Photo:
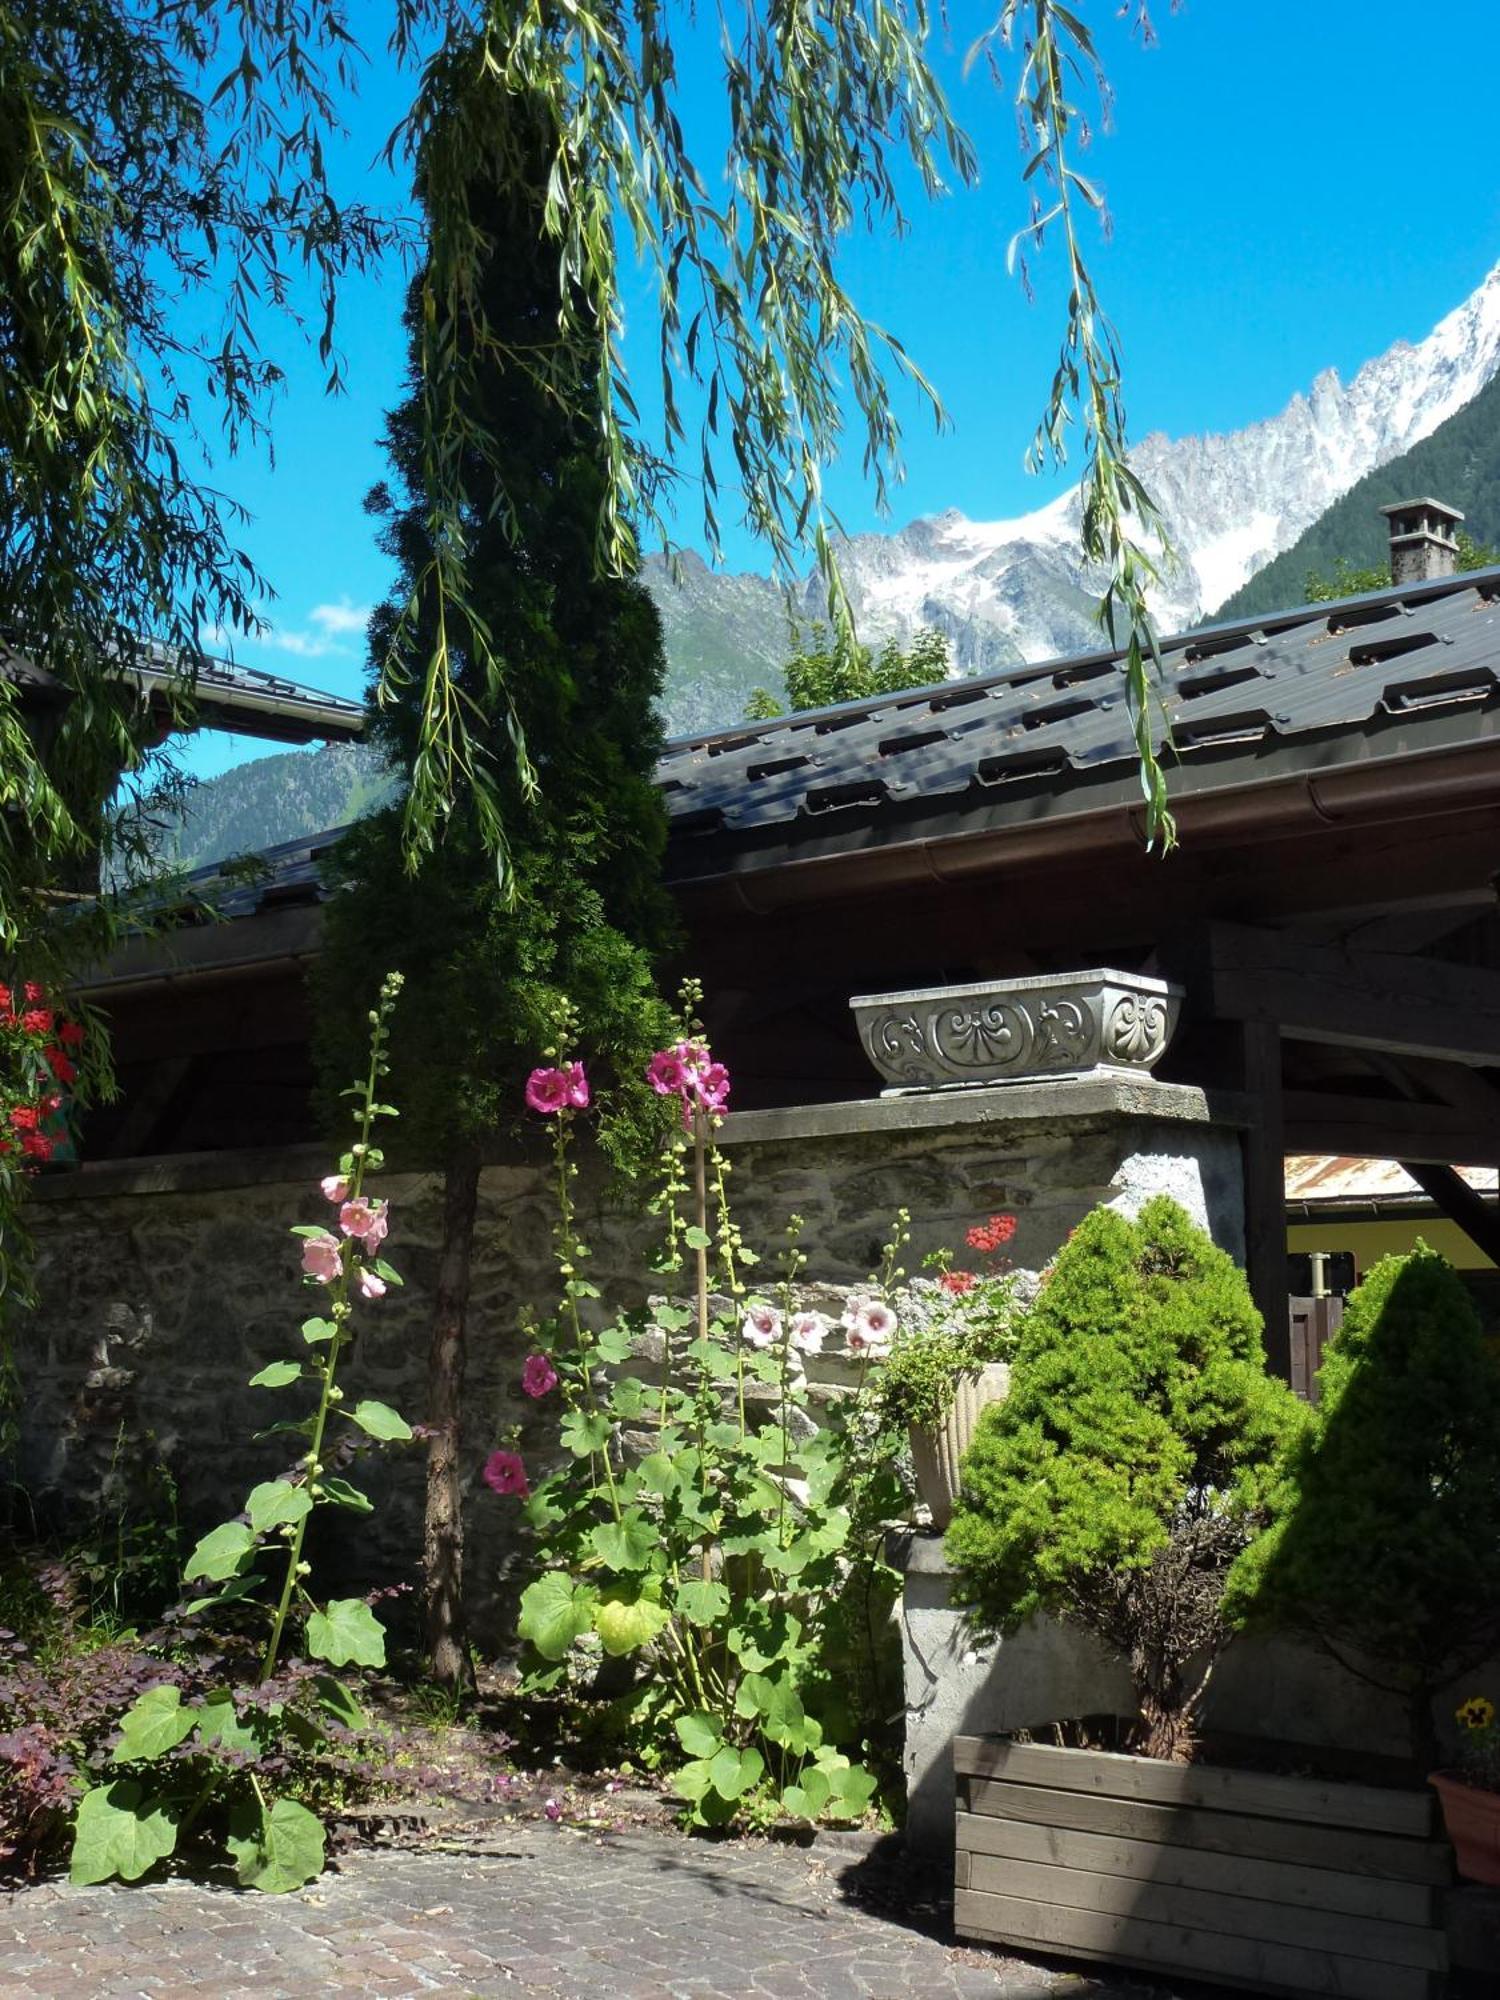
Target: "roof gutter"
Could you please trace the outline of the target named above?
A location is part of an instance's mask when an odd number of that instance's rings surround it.
[[[763,915],[849,893],[874,893],[935,882],[950,885],[1026,863],[1146,849],[1145,807],[1132,798],[1071,813],[1049,815],[1033,822],[849,850],[802,859],[780,854],[747,867],[680,879],[670,885],[682,901],[728,897],[749,913]],[[1500,805],[1500,738],[1488,738],[1458,750],[1447,748],[1296,773],[1273,779],[1184,794],[1172,802],[1181,842],[1226,842],[1249,835],[1274,838],[1338,826],[1370,826]]]

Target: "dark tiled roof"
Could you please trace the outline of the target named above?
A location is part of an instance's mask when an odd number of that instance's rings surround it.
[[[895,820],[995,801],[1009,789],[1064,799],[1107,767],[1115,777],[1131,772],[1136,758],[1117,652],[1100,652],[689,738],[669,743],[660,769],[679,854],[707,835],[716,847],[775,838],[781,847]],[[1176,753],[1169,789],[1193,785],[1195,768],[1235,750],[1257,752],[1264,764],[1282,741],[1351,729],[1376,717],[1415,718],[1431,710],[1500,709],[1500,568],[1190,632],[1163,642],[1161,701]]]

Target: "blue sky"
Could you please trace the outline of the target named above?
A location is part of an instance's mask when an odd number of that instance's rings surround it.
[[[1117,89],[1113,130],[1098,136],[1085,166],[1109,197],[1114,231],[1092,254],[1097,280],[1123,340],[1132,434],[1230,429],[1272,414],[1327,366],[1347,375],[1399,337],[1419,338],[1500,260],[1500,176],[1493,159],[1492,0],[1454,0],[1430,10],[1385,0],[1190,0],[1175,11],[1156,0],[1156,45],[1142,48],[1110,0],[1083,0]],[[1004,271],[1005,244],[1025,213],[1013,116],[981,68],[962,78],[962,50],[994,10],[951,0],[952,44],[939,58],[960,118],[980,145],[982,186],[914,213],[910,234],[852,243],[846,273],[862,305],[899,335],[939,386],[953,422],[942,436],[912,403],[894,523],[954,505],[977,519],[1013,515],[1040,504],[1052,489],[1025,473],[1022,460],[1050,379],[1062,308],[1056,253],[1036,266],[1034,303]],[[383,468],[378,442],[383,413],[398,396],[404,358],[401,272],[350,284],[340,330],[350,393],[328,400],[316,359],[281,343],[289,375],[276,422],[276,464],[248,455],[215,466],[214,481],[252,514],[239,539],[275,587],[271,637],[236,649],[241,661],[340,692],[358,694],[363,678],[362,617],[390,580],[361,500]],[[402,85],[376,53],[345,157],[350,181],[396,193],[373,157],[401,109]],[[847,528],[881,526],[855,465],[834,468],[829,491]],[[684,61],[685,102],[713,103],[712,45],[699,34]],[[199,737],[189,763],[204,776],[265,748],[235,739]],[[652,362],[652,328],[639,311],[626,335],[644,383]],[[734,567],[768,566],[748,537],[732,537]],[[683,540],[694,542],[691,495],[681,514]]]

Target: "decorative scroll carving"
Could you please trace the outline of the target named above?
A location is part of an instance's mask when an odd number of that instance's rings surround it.
[[[1181,991],[1166,982],[1112,971],[1092,971],[914,993],[868,996],[853,1001],[862,1041],[877,1071],[896,1089],[929,1089],[958,1084],[994,1084],[1042,1077],[1105,1071],[1143,1073],[1163,1054],[1176,1023]]]

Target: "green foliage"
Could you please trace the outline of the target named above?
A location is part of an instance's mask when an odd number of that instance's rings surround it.
[[[273,1363],[257,1372],[251,1385],[282,1393],[304,1382],[316,1392],[309,1415],[270,1427],[306,1443],[290,1472],[254,1485],[241,1515],[202,1535],[184,1565],[183,1580],[215,1586],[187,1607],[190,1615],[212,1610],[262,1631],[257,1706],[242,1717],[232,1685],[211,1686],[190,1706],[170,1676],[142,1690],[122,1717],[110,1761],[125,1771],[85,1790],[77,1810],[72,1856],[74,1881],[133,1880],[167,1855],[205,1813],[228,1821],[227,1842],[242,1884],[278,1893],[297,1889],[322,1870],[323,1826],[307,1805],[288,1797],[271,1798],[245,1760],[284,1739],[282,1760],[316,1751],[330,1732],[360,1727],[362,1715],[351,1692],[331,1675],[295,1675],[284,1697],[274,1679],[284,1649],[299,1627],[305,1656],[335,1666],[382,1667],[386,1659],[384,1630],[367,1603],[357,1599],[316,1600],[303,1554],[308,1523],[320,1508],[365,1501],[346,1480],[330,1481],[327,1462],[339,1448],[338,1424],[380,1441],[407,1439],[411,1430],[392,1409],[369,1399],[347,1409],[336,1371],[354,1336],[352,1294],[397,1277],[376,1251],[388,1228],[386,1205],[367,1200],[364,1184],[384,1163],[373,1137],[376,1117],[396,1115],[378,1096],[387,1070],[388,1021],[402,981],[394,974],[385,981],[371,1021],[366,1075],[344,1094],[355,1099],[356,1136],[325,1188],[341,1233],[301,1224],[291,1232],[304,1243],[305,1282],[327,1292],[327,1310],[303,1324],[311,1359]]]
[[[1264,1374],[1259,1322],[1242,1273],[1175,1204],[1163,1196],[1148,1203],[1134,1222],[1103,1208],[1086,1218],[1060,1253],[1022,1331],[1008,1399],[987,1411],[963,1467],[963,1490],[947,1540],[963,1600],[988,1627],[1010,1631],[1035,1612],[1071,1616],[1126,1659],[1148,1727],[1147,1748],[1156,1754],[1180,1754],[1205,1673],[1230,1633],[1223,1585],[1233,1561],[1282,1502],[1282,1461],[1303,1420],[1289,1389]]]
[[[895,1427],[938,1428],[952,1406],[957,1380],[992,1363],[1013,1361],[1022,1325],[1013,1301],[1011,1280],[1003,1276],[982,1279],[969,1291],[955,1298],[931,1287],[912,1288],[905,1294],[897,1337],[880,1373],[879,1398],[887,1422]]]
[[[794,630],[795,650],[782,670],[791,710],[801,712],[939,684],[949,676],[951,660],[947,637],[935,627],[922,628],[905,651],[894,637],[888,639],[878,655],[846,634],[831,634],[826,625],[815,622],[805,640]],[[748,720],[770,720],[783,713],[775,695],[763,687],[753,690],[744,712]]]
[[[805,1818],[859,1819],[876,1791],[876,1777],[845,1751],[862,1752],[872,1717],[849,1712],[872,1681],[850,1642],[861,1627],[867,1648],[891,1599],[880,1547],[884,1523],[901,1503],[867,1385],[808,1424],[810,1401],[798,1340],[820,1344],[827,1328],[795,1320],[796,1220],[783,1283],[756,1295],[748,1280],[755,1260],[739,1235],[726,1200],[727,1173],[704,1110],[668,1139],[660,1205],[666,1225],[665,1273],[681,1273],[696,1307],[655,1300],[651,1315],[664,1358],[659,1365],[634,1359],[641,1327],[629,1319],[597,1331],[588,1309],[596,1298],[570,1199],[570,1116],[554,1121],[560,1209],[555,1241],[563,1292],[557,1314],[537,1331],[557,1373],[566,1461],[530,1495],[540,1572],[522,1593],[519,1631],[529,1650],[523,1697],[591,1676],[601,1656],[627,1670],[623,1685],[613,1669],[613,1712],[635,1758],[666,1772],[692,1823],[711,1826],[774,1809]],[[651,1447],[625,1455],[620,1442],[627,1427]]]
[[[1284,552],[1250,578],[1215,614],[1225,619],[1286,610],[1303,601],[1305,583],[1311,578],[1325,583],[1333,594],[1344,594],[1340,566],[1345,565],[1353,590],[1389,587],[1388,528],[1378,509],[1425,494],[1434,496],[1464,512],[1475,566],[1500,539],[1500,378],[1496,378],[1427,437],[1396,458],[1366,474],[1335,502]],[[1461,556],[1460,568],[1472,566]]]
[[[1309,1632],[1346,1657],[1357,1654],[1360,1671],[1410,1693],[1419,1708],[1441,1681],[1482,1659],[1500,1631],[1500,1358],[1484,1334],[1463,1282],[1440,1255],[1421,1245],[1408,1256],[1383,1258],[1354,1294],[1323,1365],[1316,1417],[1292,1464],[1292,1506],[1240,1561],[1232,1583],[1238,1615]]]
[[[343,890],[328,906],[319,978],[321,1067],[336,1078],[349,1066],[347,994],[368,992],[388,964],[405,972],[408,1001],[392,1033],[391,1064],[412,1155],[441,1160],[490,1134],[515,1115],[531,1053],[547,1036],[559,1001],[572,1000],[589,1026],[590,1053],[613,1066],[621,1147],[651,1118],[641,1072],[667,1016],[653,994],[652,963],[673,933],[659,874],[666,824],[653,773],[661,739],[655,709],[665,670],[656,611],[637,581],[595,573],[595,537],[610,473],[598,441],[601,354],[578,352],[562,338],[557,249],[545,240],[547,118],[534,97],[518,96],[504,116],[491,104],[481,144],[465,99],[449,108],[449,121],[473,136],[463,198],[483,224],[487,252],[474,273],[478,291],[458,333],[469,342],[485,327],[496,344],[464,365],[466,610],[459,616],[438,587],[435,478],[422,433],[429,326],[421,314],[426,278],[412,292],[410,393],[386,426],[393,481],[369,498],[399,573],[394,594],[371,620],[371,661],[383,661],[399,627],[418,648],[445,647],[444,699],[460,705],[481,766],[474,785],[414,875],[404,848],[415,791],[358,824],[332,864]],[[393,769],[421,774],[437,695],[422,673],[378,686],[372,678],[372,735]],[[507,828],[508,874],[496,876],[494,814]],[[538,791],[515,761],[520,740],[546,781]],[[428,154],[450,144],[449,125],[427,136]]]

